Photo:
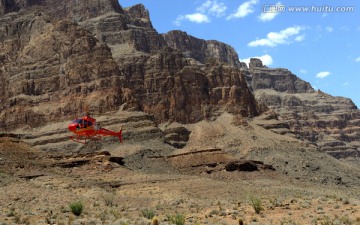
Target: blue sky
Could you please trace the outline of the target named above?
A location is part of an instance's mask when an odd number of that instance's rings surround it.
[[[359,108],[360,105],[360,0],[266,0],[262,1],[258,0],[197,0],[193,1],[185,0],[119,0],[120,4],[125,8],[142,2],[149,11],[154,28],[160,33],[165,33],[171,30],[182,30],[193,36],[207,40],[217,40],[231,45],[237,52],[241,61],[246,61],[251,57],[260,57],[268,67],[275,68],[279,67],[288,69],[301,78],[309,82],[315,89],[319,89],[334,96],[350,97]]]

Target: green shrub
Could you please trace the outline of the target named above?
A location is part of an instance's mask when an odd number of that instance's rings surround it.
[[[147,209],[143,209],[141,212],[143,216],[144,217],[150,220],[154,217],[156,213],[155,214],[155,210],[146,208]]]
[[[251,197],[250,199],[251,201],[251,205],[257,214],[259,214],[262,210],[263,212],[263,208],[262,205],[261,200],[255,197]]]
[[[69,205],[71,211],[74,215],[79,216],[80,216],[83,211],[84,206],[83,206],[82,202],[78,201],[79,202],[74,202]]]
[[[168,220],[171,224],[180,225],[184,225],[185,223],[185,216],[182,214],[178,214],[178,213],[174,215],[167,215]]]

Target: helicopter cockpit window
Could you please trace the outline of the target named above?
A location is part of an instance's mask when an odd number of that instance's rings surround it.
[[[82,127],[83,125],[84,127],[85,128],[88,126],[93,126],[93,123],[90,121],[85,120],[81,119],[77,119],[75,120],[71,123],[78,124]]]
[[[83,120],[81,119],[77,119],[73,121],[73,123],[80,124],[84,123],[83,122]]]

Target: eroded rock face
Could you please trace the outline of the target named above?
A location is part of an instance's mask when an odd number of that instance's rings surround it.
[[[255,58],[251,58],[250,61],[249,65],[249,69],[263,68],[264,67],[262,61],[259,59]]]
[[[93,113],[100,113],[120,109],[142,110],[152,115],[158,123],[170,120],[188,123],[215,116],[222,110],[246,116],[256,116],[262,111],[247,86],[244,78],[238,67],[237,54],[228,46],[219,42],[196,40],[204,46],[200,50],[205,50],[204,63],[195,62],[193,58],[185,57],[183,52],[168,46],[163,36],[158,34],[152,26],[148,12],[141,4],[123,10],[116,0],[88,1],[57,1],[55,5],[54,0],[12,1],[8,0],[1,5],[3,14],[0,18],[0,95],[1,105],[0,124],[2,129],[12,129],[23,126],[39,126],[55,120],[71,119],[87,110]]]
[[[81,26],[90,31],[102,42],[106,43],[112,50],[113,56],[119,64],[126,64],[127,58],[133,57],[137,54],[149,53],[154,54],[167,45],[163,38],[153,27],[149,16],[149,12],[145,9],[143,5],[139,4],[125,9],[123,13],[107,13],[98,17],[80,22]]]
[[[158,122],[170,120],[174,120],[183,123],[192,123],[206,118],[210,118],[216,115],[219,111],[224,110],[237,114],[242,114],[244,117],[257,115],[262,111],[250,90],[247,87],[246,81],[240,71],[236,68],[219,64],[206,65],[193,65],[189,59],[183,57],[182,53],[170,48],[165,48],[157,54],[147,57],[143,57],[140,63],[132,63],[124,70],[132,88],[142,110],[153,115]]]
[[[22,25],[4,37],[5,41],[0,43],[0,47],[2,55],[1,70],[1,79],[4,81],[0,87],[2,92],[1,117],[1,127],[8,128],[26,124],[36,126],[58,117],[62,117],[69,113],[73,114],[87,102],[92,100],[97,103],[97,107],[91,109],[97,111],[108,110],[114,106],[121,104],[121,78],[119,69],[112,57],[110,49],[106,45],[102,44],[89,32],[83,29],[74,22],[66,20],[52,22],[47,20],[46,16],[38,16],[29,21],[28,18],[34,14],[26,14],[17,18],[16,23]],[[12,32],[23,34],[19,37],[11,36]]]
[[[251,67],[250,65],[251,70],[251,74],[252,78],[251,85],[254,90],[265,89],[273,89],[278,92],[299,93],[314,92],[314,90],[308,82],[303,81],[286,69],[274,69],[259,67]]]
[[[131,17],[132,23],[132,24],[138,27],[151,28],[153,28],[150,18],[150,15],[148,10],[142,4],[138,4],[136,5],[125,9],[125,11],[130,19]]]
[[[67,18],[76,21],[82,21],[88,19],[93,18],[108,12],[124,13],[118,1],[116,0],[75,0],[77,1],[69,0],[59,0],[61,1],[53,0],[2,0],[5,13],[17,11],[21,9],[27,10],[35,6],[39,6],[46,7],[46,11],[51,12],[52,17],[56,18],[61,19]]]
[[[359,125],[360,112],[354,103],[349,99],[341,97],[334,97],[320,91],[315,91],[308,82],[303,81],[286,69],[276,69],[264,68],[258,60],[254,60],[249,70],[242,69],[253,89],[257,100],[272,109],[279,115],[277,124],[280,122],[286,124],[297,138],[307,140],[311,143],[317,145],[320,151],[341,151],[359,148],[360,144],[358,140],[360,139],[360,123]],[[269,128],[275,126],[267,124]]]
[[[186,57],[193,58],[202,63],[205,63],[210,60],[216,60],[227,63],[235,67],[241,67],[241,65],[237,54],[234,49],[230,46],[226,44],[216,41],[206,41],[192,36],[183,31],[175,30],[162,35],[164,38],[168,45],[173,48],[179,50],[184,53]]]
[[[281,126],[288,128],[299,138],[308,140],[318,145],[322,151],[355,148],[359,145],[359,112],[350,99],[332,97],[321,92],[315,92],[311,85],[285,69],[271,69],[264,66],[259,59],[251,59],[249,69],[239,61],[234,49],[223,43],[198,39],[180,31],[174,31],[161,35],[153,28],[148,11],[140,4],[123,10],[116,0],[63,1],[45,0],[1,0],[0,5],[0,99],[1,103],[0,124],[2,129],[13,129],[20,126],[38,126],[54,120],[70,119],[86,110],[96,113],[101,113],[118,109],[141,110],[152,115],[157,122],[174,121],[185,123],[197,122],[202,119],[210,119],[225,111],[246,117],[258,115],[265,110],[267,105],[278,114]],[[258,103],[250,89],[256,93],[257,98],[262,104]]]
[[[189,136],[191,132],[186,128],[178,125],[179,126],[173,126],[169,128],[166,128],[163,130],[164,134],[164,142],[176,148],[181,148],[185,147],[189,139]]]
[[[1,0],[0,3],[0,16],[4,15],[5,14],[18,11],[19,9],[18,5],[13,1],[15,0]]]

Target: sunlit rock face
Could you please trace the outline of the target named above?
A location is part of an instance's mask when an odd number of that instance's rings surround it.
[[[148,11],[141,4],[123,9],[117,1],[108,0],[72,1],[37,0],[27,1],[19,1],[3,0],[0,6],[0,83],[1,103],[0,124],[2,129],[7,130],[24,126],[36,127],[50,122],[71,118],[87,110],[97,114],[120,109],[127,110],[141,110],[152,115],[157,123],[169,120],[190,123],[205,119],[215,118],[218,114],[225,111],[248,117],[259,115],[266,107],[258,104],[249,88],[243,75],[239,69],[240,65],[237,54],[230,46],[216,41],[205,41],[191,37],[187,37],[201,44],[185,47],[186,51],[173,44],[153,28]],[[188,50],[195,53],[189,56]]]
[[[306,140],[317,146],[319,150],[329,152],[339,157],[343,154],[347,155],[351,155],[353,151],[359,148],[360,144],[359,140],[360,136],[360,112],[355,104],[349,98],[331,96],[319,90],[315,91],[308,82],[304,81],[286,69],[279,68],[275,69],[264,67],[259,59],[251,59],[248,69],[241,68],[249,84],[252,88],[258,101],[266,105],[271,109],[278,114],[278,118],[281,122],[285,122],[292,132],[293,136],[301,139]]]

